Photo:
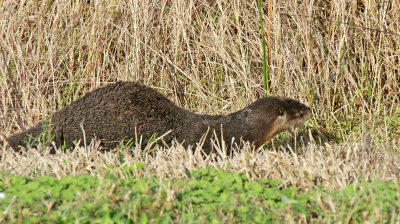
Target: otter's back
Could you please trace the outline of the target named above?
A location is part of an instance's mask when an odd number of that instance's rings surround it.
[[[154,135],[159,136],[180,124],[175,123],[186,113],[161,94],[149,87],[144,86],[134,82],[118,82],[95,90],[85,95],[81,98],[53,114],[49,122],[56,145],[66,144],[70,147],[74,141],[81,139],[81,143],[85,138],[87,145],[93,138],[104,139],[104,145],[111,147],[119,143],[123,138],[130,139],[135,138],[135,127],[137,130],[137,135],[145,141]],[[18,135],[12,136],[6,141],[16,143],[10,145],[15,149],[20,145],[28,141],[28,134],[37,135],[44,123],[41,123],[36,126]],[[170,141],[174,136],[170,134],[170,138],[165,141]]]

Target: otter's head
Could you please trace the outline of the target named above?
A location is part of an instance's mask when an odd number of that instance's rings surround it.
[[[252,121],[255,122],[254,124],[260,132],[258,136],[254,141],[256,148],[260,147],[276,135],[282,132],[296,127],[301,125],[311,117],[311,112],[310,108],[303,104],[295,100],[290,98],[278,97],[266,97],[258,100],[248,107],[252,111],[250,116]]]

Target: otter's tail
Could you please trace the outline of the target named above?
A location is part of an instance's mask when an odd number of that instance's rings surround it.
[[[5,140],[12,149],[16,151],[20,151],[20,147],[27,147],[28,143],[32,142],[32,138],[34,139],[38,137],[43,131],[42,124],[41,126],[40,124],[36,126],[27,130],[13,135],[5,139]],[[5,142],[1,141],[0,142],[1,146],[3,146]]]

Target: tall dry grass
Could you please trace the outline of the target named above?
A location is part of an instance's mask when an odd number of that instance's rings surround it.
[[[141,1],[6,1],[1,1],[0,18],[0,47],[6,57],[0,59],[0,125],[2,137],[31,126],[39,120],[47,118],[54,112],[91,90],[118,80],[138,81],[153,87],[181,106],[199,113],[223,114],[238,110],[264,95],[263,85],[261,41],[257,6],[257,2],[240,0],[228,1],[169,1],[163,0]],[[266,148],[262,152],[240,153],[233,158],[226,158],[211,164],[222,168],[232,163],[232,169],[247,172],[249,168],[241,159],[255,163],[252,169],[258,176],[282,178],[296,185],[312,186],[318,176],[330,186],[341,186],[363,176],[391,179],[398,177],[400,134],[396,126],[387,122],[398,119],[400,98],[400,36],[358,28],[344,23],[400,33],[400,3],[395,0],[379,2],[323,1],[276,1],[273,6],[272,33],[271,95],[280,95],[294,98],[313,107],[313,117],[303,134],[308,140],[308,144],[295,144],[283,135],[274,146],[299,147],[294,153]],[[59,176],[73,173],[94,172],[86,160],[72,159],[86,154],[63,154],[71,163],[66,165],[51,156],[32,151],[20,156],[4,150],[0,165],[3,170],[29,175],[48,173]],[[159,157],[144,156],[138,159],[155,164],[169,164],[173,167],[182,167],[178,164],[187,153],[179,148],[159,152]],[[118,154],[91,152],[98,156],[94,161],[114,156]],[[202,167],[204,163],[191,157],[189,167]],[[264,21],[267,21],[267,4],[263,3]],[[160,158],[169,153],[174,154],[176,159]],[[319,143],[319,139],[330,143],[329,147]],[[378,157],[368,165],[368,157]],[[74,166],[73,160],[83,162]],[[84,153],[81,148],[74,152]],[[160,172],[155,169],[148,168],[153,172]]]

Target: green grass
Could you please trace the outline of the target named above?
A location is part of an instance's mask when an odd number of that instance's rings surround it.
[[[153,175],[134,175],[135,170],[144,168],[147,164],[138,163],[116,169],[111,167],[104,172],[104,176],[98,177],[89,175],[65,176],[60,179],[47,176],[39,176],[31,179],[23,176],[16,176],[2,172],[0,176],[0,191],[4,192],[6,197],[0,201],[0,208],[3,212],[0,221],[4,222],[39,223],[51,222],[66,223],[77,221],[81,223],[168,223],[173,222],[198,223],[210,222],[214,223],[239,222],[266,223],[266,222],[279,223],[283,221],[323,221],[336,222],[340,220],[345,220],[358,223],[367,220],[375,222],[395,222],[399,219],[400,205],[399,182],[372,181],[356,185],[352,184],[342,189],[329,192],[318,189],[305,193],[293,186],[284,187],[281,181],[261,178],[253,182],[248,179],[245,174],[220,170],[210,167],[193,171],[187,173],[187,178],[171,178],[167,175],[161,178]]]

